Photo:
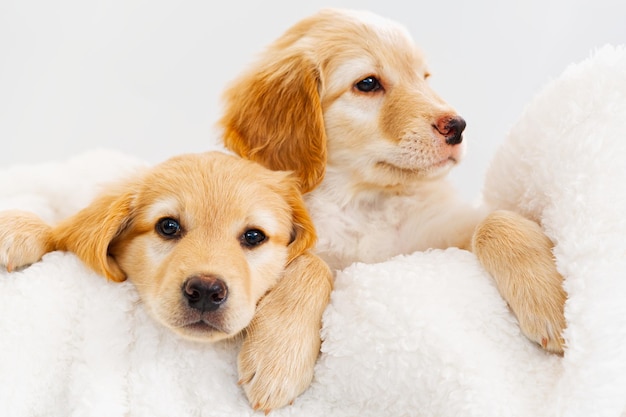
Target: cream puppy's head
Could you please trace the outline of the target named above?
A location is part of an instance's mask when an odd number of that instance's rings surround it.
[[[152,312],[164,324],[185,336],[202,339],[215,339],[235,334],[247,326],[254,314],[257,302],[280,278],[287,262],[302,250],[306,220],[292,180],[284,173],[271,172],[255,164],[218,154],[174,158],[141,179],[133,196],[127,223],[119,236],[114,239],[109,251],[120,267],[136,286]]]
[[[427,80],[429,72],[422,54],[412,40],[406,29],[397,23],[368,12],[347,11],[328,9],[301,21],[292,27],[268,48],[250,70],[234,81],[224,95],[226,110],[221,121],[226,146],[243,156],[260,162],[273,169],[290,169],[298,173],[303,191],[314,189],[321,181],[327,168],[342,172],[355,185],[379,188],[395,187],[445,175],[462,157],[465,121],[429,87]]]

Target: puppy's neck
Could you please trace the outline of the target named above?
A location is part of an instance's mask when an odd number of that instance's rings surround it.
[[[377,186],[358,181],[351,181],[342,171],[329,169],[322,183],[304,197],[318,232],[318,241],[315,251],[334,269],[341,269],[356,261],[370,263],[383,261],[397,255],[432,248],[444,249],[453,246],[466,249],[473,229],[482,216],[480,211],[461,200],[445,177],[413,182],[401,187],[389,187]]]
[[[337,169],[328,165],[323,182],[311,193],[311,197],[323,198],[341,207],[350,206],[374,206],[378,204],[382,204],[390,199],[401,198],[421,199],[429,196],[441,194],[451,196],[456,194],[445,177],[409,181],[392,184],[383,184],[367,181],[355,173],[348,172],[344,169]]]

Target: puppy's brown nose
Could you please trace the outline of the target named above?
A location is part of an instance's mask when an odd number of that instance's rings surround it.
[[[439,133],[445,137],[445,142],[449,145],[456,145],[461,143],[463,139],[462,134],[466,126],[465,120],[459,116],[454,117],[443,117],[438,120],[435,128]]]
[[[194,276],[188,279],[184,284],[182,290],[184,296],[187,300],[189,306],[194,309],[204,312],[209,312],[217,310],[226,300],[228,295],[228,289],[225,283],[219,278],[212,276],[202,276]]]

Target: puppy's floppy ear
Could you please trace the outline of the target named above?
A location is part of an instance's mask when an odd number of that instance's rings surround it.
[[[286,191],[285,199],[290,205],[292,212],[292,222],[293,226],[292,239],[289,245],[288,257],[287,264],[313,247],[316,241],[317,237],[313,222],[307,210],[300,190],[295,179],[288,177],[289,182],[289,186]]]
[[[318,90],[320,83],[320,75],[316,64],[304,56],[303,52],[278,42],[254,69],[236,80],[224,94],[225,112],[219,123],[224,132],[224,145],[244,158],[256,161],[273,170],[284,170],[293,171],[299,179],[302,192],[308,192],[317,186],[323,179],[326,161],[326,138],[321,103]]]
[[[124,230],[131,220],[132,206],[135,194],[129,191],[112,191],[98,197],[88,206],[74,215],[66,219],[53,228],[52,232],[57,249],[74,252],[85,264],[98,273],[115,282],[125,281],[126,276],[109,252],[110,245]]]

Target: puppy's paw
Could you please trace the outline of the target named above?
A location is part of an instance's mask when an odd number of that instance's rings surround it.
[[[16,210],[0,211],[0,264],[6,267],[9,272],[21,267],[34,263],[40,260],[45,253],[55,250],[52,241],[52,230],[50,226],[34,214],[27,212]]]
[[[493,277],[500,293],[516,316],[525,335],[548,351],[561,354],[564,348],[562,333],[565,327],[564,308],[567,296],[563,288],[563,277],[558,273],[552,251],[553,244],[537,224],[515,213],[506,211],[496,211],[488,216],[475,230],[472,245],[472,249],[484,267]]]
[[[552,281],[555,285],[549,285],[539,290],[532,288],[523,289],[527,294],[523,300],[515,300],[515,306],[509,303],[519,322],[522,332],[531,340],[537,343],[547,351],[559,354],[564,353],[564,341],[561,335],[566,326],[563,310],[566,297],[565,293],[560,287],[563,278],[555,271],[555,275],[542,276],[542,281]],[[530,278],[531,282],[537,278]]]
[[[309,386],[313,378],[315,363],[319,353],[321,343],[320,334],[323,313],[330,299],[333,279],[330,269],[320,258],[307,252],[297,257],[287,266],[284,276],[272,290],[266,294],[259,304],[254,318],[246,330],[246,334],[238,360],[240,382],[253,408],[265,411],[266,415],[270,410],[288,405]]]
[[[285,327],[269,326],[261,320],[257,320],[249,328],[238,358],[239,382],[242,386],[253,408],[257,410],[262,410],[267,414],[270,410],[282,407],[289,404],[309,386],[313,377],[315,362],[319,352],[320,344],[319,327],[304,331],[284,322]],[[288,318],[283,321],[287,322]]]

